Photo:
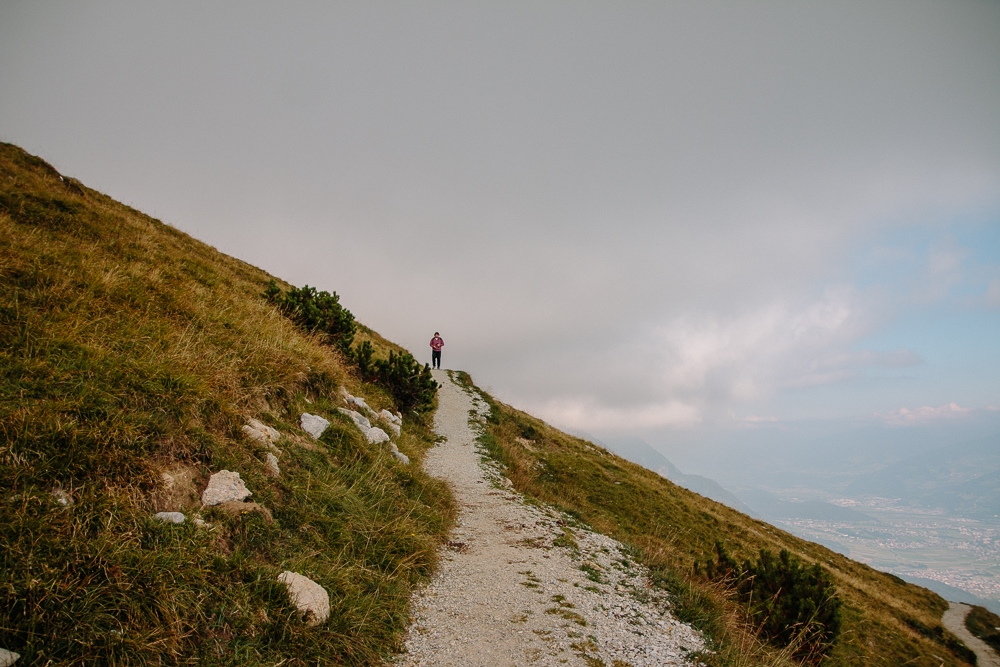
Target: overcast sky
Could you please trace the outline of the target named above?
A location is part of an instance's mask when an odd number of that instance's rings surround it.
[[[428,339],[442,332],[445,367],[465,369],[502,399],[564,427],[598,433],[634,433],[662,440],[707,429],[775,428],[808,420],[913,427],[989,417],[1000,405],[1000,3],[992,1],[686,2],[51,2],[0,0],[0,137],[50,161],[59,170],[292,283],[338,292],[359,319],[429,362]]]

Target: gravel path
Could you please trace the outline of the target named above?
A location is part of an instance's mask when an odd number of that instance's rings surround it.
[[[971,608],[967,605],[949,601],[949,608],[942,617],[942,624],[977,654],[977,667],[1000,667],[1000,656],[987,644],[973,635],[965,626],[965,619]]]
[[[424,466],[430,474],[448,481],[460,507],[456,530],[444,550],[438,574],[414,599],[414,621],[407,634],[405,653],[397,657],[398,666],[424,666],[594,665],[593,659],[636,667],[686,664],[686,653],[704,649],[699,633],[671,617],[664,594],[649,587],[645,571],[629,559],[622,546],[610,538],[570,525],[569,519],[548,508],[527,504],[498,469],[479,455],[475,439],[488,405],[451,381],[446,371],[433,371],[441,386],[434,430],[448,440],[428,452]]]

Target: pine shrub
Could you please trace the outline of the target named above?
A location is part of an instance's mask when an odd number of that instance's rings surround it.
[[[769,550],[761,549],[756,562],[747,559],[740,566],[720,542],[716,541],[716,561],[709,560],[705,563],[703,572],[709,578],[730,584],[737,596],[747,606],[748,614],[763,636],[778,646],[791,646],[798,658],[819,660],[839,634],[841,623],[841,602],[830,577],[819,564],[806,565],[783,548],[777,557]]]
[[[374,359],[374,347],[366,341],[351,351],[350,357],[357,367],[362,378],[378,383],[390,392],[399,410],[403,412],[423,412],[431,408],[438,384],[432,378],[429,365],[425,364],[421,366],[410,353],[390,351],[388,359]]]
[[[268,302],[277,306],[281,312],[307,331],[323,334],[326,343],[331,344],[347,355],[353,342],[355,331],[354,314],[339,304],[339,295],[318,290],[307,285],[301,288],[292,287],[287,293],[283,293],[274,280],[270,280],[264,294]]]

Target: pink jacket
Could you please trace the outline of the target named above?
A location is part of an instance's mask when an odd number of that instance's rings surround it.
[[[436,336],[431,339],[430,344],[431,348],[435,351],[440,351],[444,344],[443,338]]]

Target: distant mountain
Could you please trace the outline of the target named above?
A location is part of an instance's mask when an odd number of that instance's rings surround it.
[[[830,521],[838,521],[856,523],[878,523],[877,520],[859,511],[825,502],[813,500],[803,501],[789,501],[783,500],[776,495],[759,489],[746,489],[736,491],[736,496],[765,518],[770,519],[808,519]]]
[[[677,485],[751,516],[758,516],[736,496],[711,479],[697,475],[690,475],[682,472],[661,454],[639,437],[624,437],[602,440],[587,435],[586,438],[604,447],[625,459],[642,466],[659,474]]]
[[[846,492],[852,495],[870,495],[899,498],[906,504],[930,508],[941,508],[951,513],[974,518],[993,518],[1000,514],[1000,433],[992,436],[913,455],[860,478],[849,485]]]

